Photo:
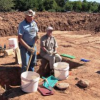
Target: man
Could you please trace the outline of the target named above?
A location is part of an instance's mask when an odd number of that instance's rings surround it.
[[[61,62],[62,59],[60,55],[58,54],[57,53],[57,46],[58,48],[57,43],[53,35],[52,34],[53,29],[50,25],[47,29],[47,31],[46,35],[45,35],[41,37],[40,46],[41,47],[40,50],[40,54],[41,56],[49,61],[51,72],[53,72],[53,64],[56,62]]]
[[[36,48],[35,44],[38,38],[38,28],[36,22],[34,21],[35,13],[35,12],[30,9],[31,10],[26,11],[25,14],[25,19],[19,24],[18,33],[18,38],[20,46],[19,45],[21,53],[22,65],[22,72],[26,71],[27,69],[28,64],[29,60],[31,54],[33,54],[31,62],[28,70],[30,71],[34,71],[34,67],[36,63]]]

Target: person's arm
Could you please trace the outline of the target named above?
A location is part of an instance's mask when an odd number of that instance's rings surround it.
[[[40,43],[41,49],[46,52],[47,52],[47,49],[45,47],[45,40],[42,38],[41,37]]]
[[[44,51],[48,53],[49,52],[44,46],[42,47],[41,47]]]
[[[46,42],[43,36],[40,40],[40,46],[43,51],[46,51],[44,52],[50,54],[50,50],[49,52],[45,46],[45,42]]]
[[[33,48],[28,45],[27,44],[22,38],[22,35],[18,35],[18,39],[19,43],[25,47],[29,52],[34,53],[34,48]]]
[[[35,39],[35,43],[38,42],[38,41],[40,37],[38,32],[37,31]]]
[[[36,32],[35,43],[37,42],[40,37],[38,32],[39,30],[36,22],[35,21],[36,25]]]
[[[22,35],[18,35],[18,39],[19,43],[27,49],[30,49],[30,45],[29,47],[26,42],[22,39]]]
[[[57,47],[55,47],[54,53],[57,53]]]
[[[57,52],[58,45],[56,39],[54,37],[54,52],[52,53],[56,54]]]
[[[23,25],[21,23],[18,28],[18,39],[19,43],[23,46],[29,51],[32,53],[33,53],[34,49],[29,46],[28,45],[23,39],[22,37],[24,33]]]

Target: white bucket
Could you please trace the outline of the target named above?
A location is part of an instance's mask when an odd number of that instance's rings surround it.
[[[58,80],[66,80],[64,79],[68,78],[69,74],[69,64],[64,62],[56,62],[58,63],[54,63],[54,75],[57,79],[58,77]]]
[[[38,73],[30,71],[25,71],[27,72],[23,72],[21,75],[21,89],[25,92],[29,92],[27,93],[32,92],[36,92],[38,87],[38,83],[40,78],[40,75]]]
[[[17,38],[10,38],[9,41],[9,48],[12,49],[16,49],[18,46]]]

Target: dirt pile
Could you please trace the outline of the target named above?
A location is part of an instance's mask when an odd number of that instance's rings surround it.
[[[91,31],[98,32],[100,31],[100,14],[96,13],[98,14],[88,13],[77,13],[73,12],[69,13],[61,13],[55,12],[57,13],[43,12],[37,12],[36,17],[35,19],[38,25],[39,29],[40,32],[44,32],[47,26],[49,25],[53,26],[55,30],[68,31],[72,31],[87,30]],[[24,13],[22,12],[9,12],[11,13],[5,12],[7,13],[0,13],[0,36],[4,36],[17,35],[17,31],[19,23],[24,19]]]

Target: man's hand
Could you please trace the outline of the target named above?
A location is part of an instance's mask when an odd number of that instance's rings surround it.
[[[45,52],[49,54],[50,55],[54,55],[52,54],[57,52],[49,51],[44,47],[41,48],[45,51],[47,51]]]
[[[53,55],[57,54],[57,51],[55,51],[54,50]]]
[[[33,54],[34,52],[34,48],[31,47],[27,50]]]
[[[52,51],[48,51],[46,52],[50,55],[53,55],[53,52]]]

